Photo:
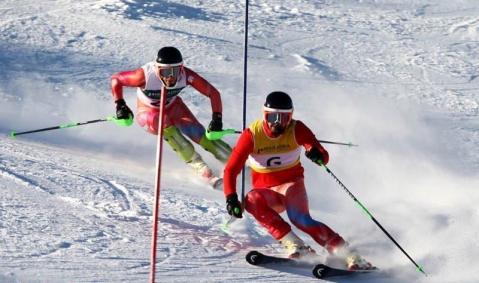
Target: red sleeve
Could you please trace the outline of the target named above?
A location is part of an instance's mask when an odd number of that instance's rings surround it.
[[[250,130],[246,129],[240,136],[236,145],[233,150],[224,170],[224,174],[223,178],[224,184],[224,194],[226,197],[231,194],[236,192],[236,180],[238,175],[241,171],[250,153],[252,153],[254,148],[254,142],[252,134]]]
[[[209,98],[211,102],[212,112],[217,112],[222,113],[222,103],[220,94],[218,90],[206,80],[198,74],[190,69],[186,67],[184,67],[187,78],[187,83],[192,86],[198,91]]]
[[[324,148],[316,138],[313,132],[302,122],[298,120],[296,120],[295,131],[295,135],[297,143],[303,146],[304,146],[305,150],[308,151],[313,147],[314,147],[318,148],[323,155],[323,160],[324,164],[327,164],[329,160],[329,155],[325,148]]]
[[[123,87],[145,87],[145,77],[144,72],[142,68],[139,68],[135,70],[126,71],[113,74],[111,78],[111,83],[112,95],[115,101],[123,98]]]

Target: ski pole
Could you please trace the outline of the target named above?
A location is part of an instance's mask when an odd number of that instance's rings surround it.
[[[343,189],[358,205],[367,215],[389,238],[407,257],[416,267],[418,271],[422,272],[426,277],[427,275],[421,266],[418,265],[409,255],[399,244],[374,217],[358,199],[350,192],[347,188],[336,176],[326,165],[321,162],[317,163],[323,166],[326,170],[335,180]]]
[[[210,140],[215,140],[220,139],[224,136],[230,134],[238,134],[242,133],[242,131],[236,130],[231,128],[229,129],[225,129],[221,131],[206,131],[206,137]],[[323,140],[317,140],[321,143],[325,143],[339,145],[345,145],[350,147],[353,146],[360,146],[350,142],[348,143],[331,141]]]
[[[317,140],[321,143],[325,143],[339,145],[345,145],[350,147],[353,146],[360,146],[358,145],[350,143],[352,142],[347,143],[337,142],[329,141],[321,140]]]
[[[237,134],[241,133],[241,131],[230,128],[229,129],[225,129],[221,131],[208,131],[207,129],[206,134],[205,134],[208,140],[216,140],[220,139],[224,136],[230,134]],[[234,222],[237,219],[233,216],[231,216],[230,219],[225,222],[221,225],[221,229],[226,233],[229,233],[226,231],[228,231],[230,224]]]
[[[223,222],[223,223],[220,227],[222,231],[228,234],[230,233],[229,230],[230,224],[231,224],[236,221],[237,218],[233,216],[230,216],[230,217],[227,221]]]
[[[64,124],[61,125],[44,128],[26,131],[20,132],[12,131],[9,136],[13,138],[20,135],[28,134],[33,133],[53,130],[60,129],[70,128],[84,125],[96,123],[100,122],[111,121],[115,122],[117,125],[122,126],[129,126],[133,123],[133,118],[131,117],[128,119],[118,119],[114,116],[110,116],[105,118],[92,120],[84,122],[76,122]]]

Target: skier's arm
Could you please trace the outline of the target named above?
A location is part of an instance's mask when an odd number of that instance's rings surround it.
[[[186,67],[184,67],[188,84],[195,88],[199,92],[209,98],[211,102],[212,113],[222,113],[222,105],[221,96],[218,90],[206,80],[198,74],[190,69]]]
[[[250,153],[253,152],[254,147],[254,143],[252,134],[249,129],[246,129],[240,136],[236,145],[232,151],[224,170],[224,174],[223,178],[224,184],[224,193],[225,197],[229,196],[236,193],[236,180],[238,175],[241,171]]]
[[[142,68],[139,68],[135,70],[126,71],[113,74],[111,78],[111,85],[112,95],[115,101],[119,101],[117,100],[123,99],[123,87],[145,87],[145,77],[144,72]]]
[[[306,156],[314,161],[314,159],[321,158],[322,163],[327,164],[329,160],[329,155],[325,148],[324,148],[316,138],[314,134],[305,124],[298,120],[297,119],[295,127],[295,133],[296,141],[305,148],[306,152]]]

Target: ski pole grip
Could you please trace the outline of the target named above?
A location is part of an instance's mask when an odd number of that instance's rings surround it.
[[[230,134],[240,133],[240,132],[234,129],[225,129],[221,131],[209,131],[207,130],[205,134],[208,140],[216,140],[220,139],[224,136]]]
[[[119,119],[113,116],[106,117],[108,121],[112,121],[117,125],[123,127],[128,127],[132,125],[133,123],[133,117],[130,115],[128,119]]]
[[[238,207],[236,207],[235,206],[234,211],[235,214],[239,214],[241,211],[242,210]]]

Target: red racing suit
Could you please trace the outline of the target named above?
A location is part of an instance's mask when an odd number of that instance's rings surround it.
[[[183,67],[178,77],[178,81],[174,87],[167,88],[167,99],[165,109],[165,123],[164,128],[174,125],[178,128],[192,140],[199,143],[205,132],[205,129],[187,107],[178,95],[188,84],[210,99],[211,103],[212,112],[222,112],[222,106],[221,97],[219,91],[201,76],[187,67]],[[155,66],[155,62],[149,62],[140,68],[133,70],[117,73],[112,76],[111,84],[112,94],[115,101],[123,98],[123,87],[137,87],[137,110],[136,119],[139,125],[149,132],[156,135],[158,131],[158,120],[161,91],[163,84],[161,80],[157,77],[154,70]]]
[[[274,238],[278,240],[291,231],[291,226],[281,218],[280,213],[286,210],[288,217],[294,225],[311,236],[317,243],[326,248],[329,252],[333,252],[337,247],[344,245],[344,240],[328,226],[311,218],[309,213],[308,200],[304,184],[304,170],[300,162],[301,145],[308,151],[314,146],[322,152],[324,164],[328,163],[329,157],[327,152],[318,141],[310,129],[299,120],[292,120],[281,137],[273,138],[265,121],[257,120],[250,125],[241,135],[232,153],[224,170],[224,193],[226,197],[236,192],[236,179],[248,157],[250,162],[253,188],[245,197],[245,208]]]

